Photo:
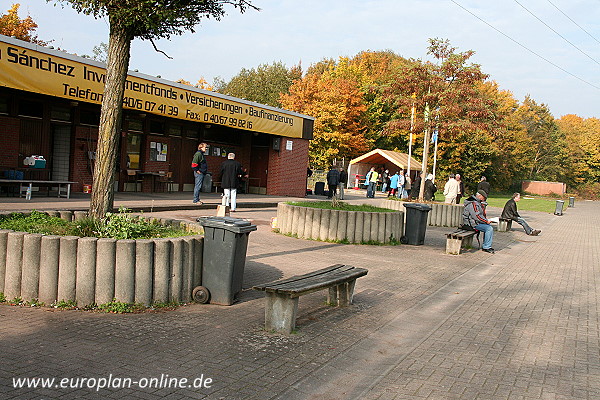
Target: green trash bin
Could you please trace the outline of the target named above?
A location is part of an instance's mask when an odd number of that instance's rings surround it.
[[[194,300],[201,303],[209,302],[212,304],[231,305],[242,290],[243,277],[249,233],[258,229],[248,221],[240,218],[224,217],[201,217],[196,220],[205,228],[204,241],[202,275],[202,285],[194,289],[193,294]]]
[[[417,203],[403,203],[406,210],[405,234],[401,239],[401,243],[415,245],[423,245],[427,226],[427,220],[428,212],[432,209],[429,205]]]

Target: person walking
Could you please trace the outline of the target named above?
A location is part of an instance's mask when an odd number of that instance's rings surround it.
[[[244,172],[240,163],[235,158],[235,153],[228,153],[227,157],[228,159],[221,164],[220,172],[221,180],[221,186],[223,190],[222,205],[231,207],[232,212],[236,212],[237,189],[239,185],[241,176],[243,176]]]
[[[327,197],[327,198],[331,198],[337,195],[337,188],[340,182],[340,173],[337,167],[335,165],[331,167],[331,168],[327,174],[327,177],[326,177],[329,189],[329,193]]]
[[[344,191],[346,183],[347,183],[348,177],[347,173],[343,167],[340,167],[339,170],[340,174],[339,181],[338,190],[339,188],[339,199],[342,200],[344,199]]]
[[[454,174],[450,174],[448,180],[445,185],[444,189],[445,203],[448,204],[456,204],[456,198],[458,194],[460,189],[460,185],[458,181],[456,181]]]
[[[537,236],[542,230],[535,230],[531,228],[528,224],[525,219],[520,216],[517,210],[517,203],[521,198],[520,193],[515,192],[505,205],[500,218],[505,219],[512,220],[520,224],[524,228],[526,235]]]
[[[478,190],[476,194],[466,199],[464,203],[463,218],[463,228],[479,231],[484,233],[484,238],[482,247],[482,251],[494,254],[495,250],[492,248],[493,236],[493,228],[486,215],[486,201],[488,194],[482,190]]]
[[[191,167],[193,171],[195,183],[193,197],[193,204],[204,204],[200,199],[200,194],[204,178],[208,171],[206,159],[204,154],[207,148],[207,144],[203,142],[198,145],[198,149],[194,155],[191,163]]]
[[[481,176],[480,181],[478,184],[477,189],[478,192],[480,189],[484,191],[485,191],[489,196],[491,187],[489,182],[487,182],[487,178],[485,176]]]
[[[398,184],[400,177],[399,172],[396,172],[395,174],[390,177],[390,189],[387,197],[394,196],[395,196],[398,189]]]
[[[465,193],[465,187],[460,174],[456,174],[455,177],[455,178],[459,184],[459,191],[456,197],[456,204],[460,204],[460,202]]]

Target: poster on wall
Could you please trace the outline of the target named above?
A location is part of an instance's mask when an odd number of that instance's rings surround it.
[[[166,162],[167,160],[168,148],[166,143],[154,142],[150,142],[150,161],[157,161]]]

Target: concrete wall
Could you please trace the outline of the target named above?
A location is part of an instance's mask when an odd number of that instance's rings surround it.
[[[196,234],[202,230],[199,224],[179,220],[159,219],[160,223],[183,226],[193,235],[184,237],[137,240],[119,240],[102,238],[53,236],[0,230],[0,290],[9,301],[18,296],[27,301],[36,299],[48,305],[61,300],[74,302],[79,306],[108,303],[114,299],[121,302],[149,305],[155,302],[190,302],[192,288],[201,284],[203,236]],[[47,212],[51,215],[59,215],[64,219],[80,218],[72,212]]]
[[[455,205],[440,203],[425,203],[432,208],[428,213],[427,219],[427,223],[429,226],[452,227],[457,227],[463,224],[462,214],[464,207],[463,205]],[[404,203],[405,202],[392,200],[384,200],[379,206],[396,210],[405,210]]]
[[[375,242],[388,243],[392,240],[398,241],[403,234],[404,228],[403,211],[379,212],[345,211],[313,208],[289,205],[283,202],[278,204],[277,223],[281,233],[294,235],[300,238],[328,241],[341,241],[346,240],[351,243]]]

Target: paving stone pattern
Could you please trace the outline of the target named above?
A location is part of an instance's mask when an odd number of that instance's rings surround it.
[[[600,399],[600,341],[598,301],[599,203],[579,202],[562,216],[522,211],[533,227],[544,230],[539,237],[527,237],[518,225],[509,233],[495,233],[494,246],[498,252],[493,256],[474,249],[457,256],[444,254],[446,228],[428,228],[425,246],[374,246],[346,245],[297,239],[272,233],[269,224],[276,209],[242,209],[234,216],[251,218],[259,229],[251,233],[241,301],[232,306],[190,305],[168,312],[120,315],[0,305],[0,399],[430,399]],[[357,281],[354,306],[338,309],[324,305],[325,291],[300,297],[296,334],[285,336],[264,331],[264,293],[249,290],[252,285],[310,271],[340,262],[370,269],[368,275]],[[191,388],[49,389],[12,388],[13,377],[96,378],[110,376],[136,379],[164,376],[193,379],[203,376],[213,379],[211,388]],[[178,219],[194,219],[213,210],[156,212]]]

